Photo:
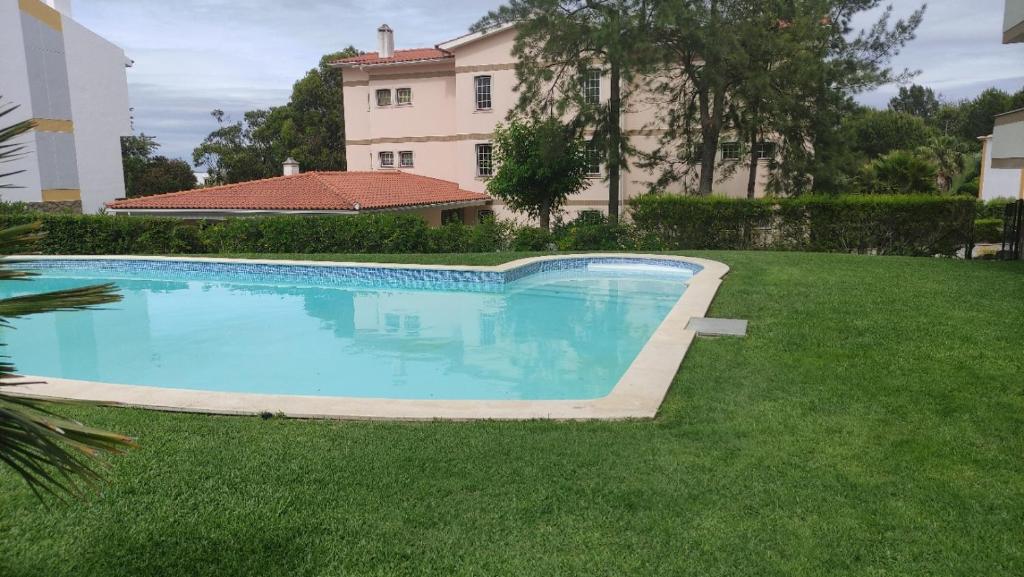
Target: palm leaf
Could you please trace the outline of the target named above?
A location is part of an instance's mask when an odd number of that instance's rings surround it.
[[[40,499],[46,494],[58,496],[65,494],[80,496],[83,488],[97,484],[102,478],[98,470],[104,463],[100,457],[105,454],[118,454],[135,445],[130,437],[93,428],[56,414],[38,402],[11,393],[26,382],[12,383],[10,379],[17,377],[15,365],[5,358],[0,357],[0,461],[16,471]],[[119,301],[121,297],[112,283],[0,299],[0,326],[10,326],[9,319],[50,312],[82,310]],[[42,237],[40,222],[0,230],[0,255],[20,253]],[[9,269],[9,262],[0,261],[0,280],[26,279],[33,273]],[[4,141],[21,132],[0,128],[0,158],[11,151],[10,147],[4,148]],[[0,110],[1,117],[12,109]]]

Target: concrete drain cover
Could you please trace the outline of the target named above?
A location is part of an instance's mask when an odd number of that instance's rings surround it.
[[[687,328],[695,332],[700,336],[746,336],[748,322],[745,320],[708,318],[692,318],[689,323]]]

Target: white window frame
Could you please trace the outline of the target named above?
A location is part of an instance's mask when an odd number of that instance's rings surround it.
[[[488,178],[492,177],[494,173],[493,158],[493,145],[490,143],[479,143],[474,146],[475,154],[475,169],[477,178]],[[487,166],[485,169],[483,161],[486,154]],[[486,153],[484,151],[486,148]]]
[[[479,75],[474,77],[474,106],[476,111],[489,111],[493,109],[493,76],[489,75]],[[487,79],[486,88],[486,106],[481,106],[482,97],[483,93],[481,89],[481,80]]]
[[[415,165],[415,156],[413,151],[398,151],[398,158],[399,168],[413,168]],[[408,155],[409,161],[408,165],[404,161],[405,155]]]
[[[591,177],[597,177],[603,175],[603,160],[601,156],[602,151],[594,146],[593,142],[588,142],[586,146],[588,166],[587,167],[587,175]],[[596,155],[597,159],[596,170],[593,170],[594,165],[592,163]]]
[[[595,68],[586,70],[583,82],[583,95],[585,103],[592,105],[597,105],[601,103],[601,90],[602,70]]]
[[[720,143],[721,156],[722,160],[739,160],[742,156],[742,148],[739,142],[730,141]],[[736,152],[727,155],[727,149],[732,149]]]
[[[375,89],[375,102],[378,108],[388,107],[392,106],[394,101],[391,89]],[[386,93],[388,102],[385,104],[381,104],[381,96]]]
[[[412,91],[411,87],[400,87],[395,90],[395,106],[411,106],[413,102],[413,98]],[[401,102],[400,93],[401,95],[402,91],[408,91],[408,102]]]
[[[774,158],[776,151],[776,146],[774,142],[766,141],[759,141],[755,150],[757,160],[764,160]]]
[[[392,151],[378,151],[378,164],[379,168],[386,169],[393,169],[395,166],[395,153]],[[385,164],[385,155],[388,155],[390,158],[390,164]]]

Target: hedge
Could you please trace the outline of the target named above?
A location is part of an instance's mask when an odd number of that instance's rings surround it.
[[[972,243],[976,201],[968,197],[892,195],[809,196],[794,198],[753,200],[716,197],[689,197],[670,195],[646,195],[631,202],[632,216],[638,236],[658,239],[664,249],[767,249],[925,256],[953,254]]]
[[[453,224],[431,229],[419,216],[404,214],[379,214],[356,216],[276,216],[208,221],[186,221],[168,218],[91,215],[52,215],[0,210],[0,227],[41,220],[47,233],[36,249],[45,254],[343,253],[400,253],[489,252],[505,250],[547,250],[553,245],[564,251],[609,250],[769,249],[912,255],[951,255],[973,242],[976,201],[970,198],[929,196],[811,196],[798,198],[756,200],[647,194],[630,203],[632,221],[613,225],[604,220],[581,219],[555,228],[553,232],[492,220],[476,226]],[[987,238],[992,225],[985,223],[979,232]]]

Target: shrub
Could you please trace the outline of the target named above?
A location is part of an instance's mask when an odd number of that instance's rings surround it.
[[[513,250],[520,251],[541,251],[548,250],[550,245],[554,243],[554,237],[551,232],[540,228],[530,227],[521,227],[515,231],[512,243]]]
[[[1006,206],[1017,201],[1012,198],[995,198],[987,201],[978,200],[977,209],[977,218],[982,219],[1003,219]]]
[[[766,249],[913,255],[952,255],[971,241],[975,210],[974,199],[962,197],[891,195],[808,196],[795,198],[755,200],[665,195],[648,195],[632,201],[633,220],[640,238],[653,237],[660,240],[666,249]]]
[[[896,150],[870,162],[861,169],[858,179],[862,192],[878,194],[925,194],[938,192],[939,167],[935,162],[915,152],[903,150]]]
[[[974,240],[978,243],[1001,243],[1003,239],[1003,233],[1004,223],[1003,219],[987,218],[975,220],[974,227]]]

